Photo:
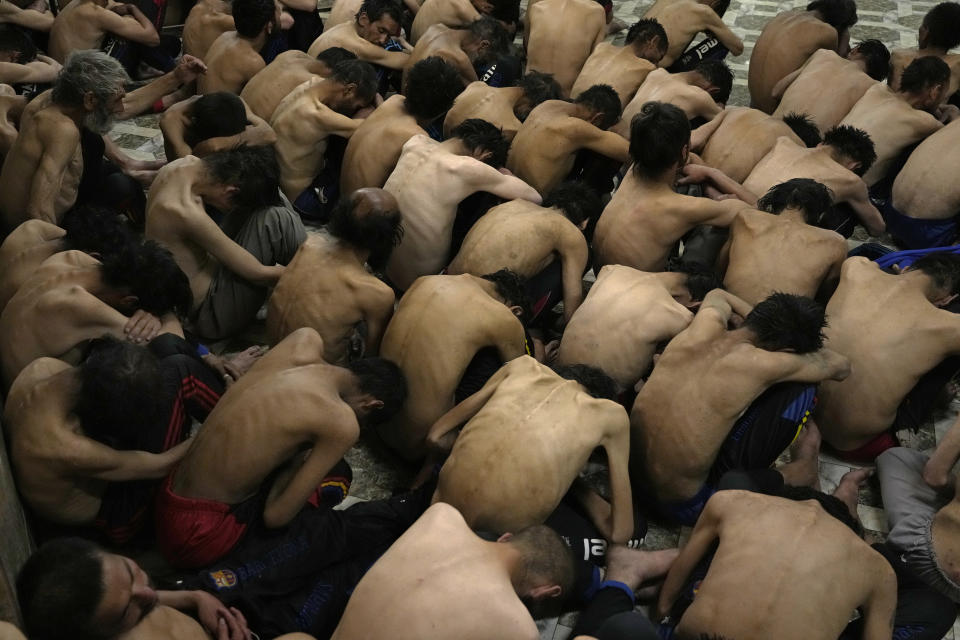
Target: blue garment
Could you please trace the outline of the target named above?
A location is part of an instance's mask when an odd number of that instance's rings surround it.
[[[957,217],[944,219],[930,219],[912,218],[904,215],[894,207],[892,197],[880,203],[878,207],[886,223],[887,231],[904,246],[909,249],[919,249],[948,246],[956,241],[958,233]]]
[[[658,504],[660,511],[666,516],[670,518],[677,523],[688,526],[694,526],[707,501],[716,492],[717,488],[709,484],[704,484],[694,496],[685,500],[662,502]]]
[[[902,269],[911,265],[918,259],[935,252],[941,252],[960,253],[960,245],[953,245],[953,246],[897,251],[888,253],[879,257],[874,260],[881,268],[886,269],[896,264]]]

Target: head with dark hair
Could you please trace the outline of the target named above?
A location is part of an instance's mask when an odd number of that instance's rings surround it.
[[[806,114],[792,112],[782,117],[783,122],[788,125],[793,132],[799,137],[806,147],[811,148],[816,147],[822,140],[819,129],[811,117]]]
[[[375,270],[384,268],[393,248],[399,244],[403,235],[402,217],[395,197],[384,189],[364,188],[353,192],[347,197],[341,198],[331,213],[331,217],[326,230],[335,237],[354,247],[365,249],[369,252],[366,262]]]
[[[823,145],[831,147],[839,157],[834,156],[834,159],[858,175],[863,176],[873,164],[876,159],[873,141],[865,131],[848,125],[838,125],[829,130],[824,134]]]
[[[626,44],[633,47],[637,57],[647,60],[654,64],[658,64],[668,50],[668,38],[663,26],[654,18],[644,18],[633,24],[629,29],[626,36]]]
[[[348,60],[354,60],[358,59],[355,53],[341,47],[330,47],[317,54],[316,59],[325,64],[331,73],[336,64]]]
[[[635,174],[648,178],[655,178],[670,170],[674,171],[685,162],[690,138],[690,126],[686,114],[680,109],[672,104],[659,102],[647,102],[641,108],[640,112],[631,120],[629,150]]]
[[[799,502],[810,500],[814,500],[829,514],[848,527],[859,536],[863,536],[863,528],[859,520],[854,517],[845,503],[836,497],[806,486],[784,485],[779,493],[780,497]]]
[[[535,525],[521,530],[513,534],[505,534],[498,540],[511,545],[521,552],[521,565],[516,590],[521,599],[528,602],[564,597],[572,593],[575,576],[573,555],[561,537],[552,529],[545,525]]]
[[[717,104],[725,104],[729,99],[733,84],[733,73],[726,63],[716,60],[706,60],[698,64],[694,70],[702,79],[701,83],[696,81],[696,85],[708,92]]]
[[[590,222],[598,219],[603,209],[603,202],[599,194],[584,183],[579,181],[566,181],[552,189],[543,199],[542,206],[548,208],[557,208],[562,211],[567,219],[582,230],[586,229]]]
[[[139,243],[128,244],[124,249],[102,258],[102,278],[113,293],[100,295],[102,300],[126,314],[140,309],[157,316],[172,312],[182,315],[188,314],[192,307],[192,294],[189,281],[168,250],[152,240],[146,240]]]
[[[281,200],[279,194],[279,181],[280,173],[275,151],[273,146],[251,146],[241,145],[233,149],[209,154],[202,159],[213,184],[208,194],[203,198],[205,202],[225,212],[234,210],[251,212],[279,204]]]
[[[0,24],[0,62],[5,62],[25,64],[36,59],[37,53],[37,48],[29,34],[24,30],[12,24]]]
[[[422,122],[432,121],[448,111],[456,98],[464,90],[464,83],[458,71],[443,58],[436,56],[431,56],[416,63],[411,69],[406,79],[404,90],[406,112]]]
[[[122,635],[135,627],[157,604],[158,596],[144,571],[131,559],[106,552],[92,542],[79,538],[56,538],[42,545],[27,561],[17,577],[16,589],[24,620],[25,632],[31,638],[46,640],[104,640]]]
[[[91,343],[89,354],[80,367],[81,390],[74,410],[86,435],[114,449],[125,450],[146,450],[149,445],[147,434],[156,433],[156,428],[162,427],[169,411],[157,390],[164,385],[158,360],[148,348],[106,336]]]
[[[864,65],[864,69],[865,73],[875,80],[880,81],[884,80],[887,76],[889,72],[889,67],[890,53],[888,49],[881,41],[874,39],[868,39],[861,42],[851,49],[847,57],[850,61],[862,61]]]
[[[87,113],[82,124],[93,132],[104,134],[110,130],[117,114],[123,110],[124,85],[130,80],[122,65],[115,59],[100,51],[90,50],[76,50],[69,54],[53,85],[51,96],[53,103],[62,106],[82,109]]]
[[[584,119],[601,129],[607,129],[618,121],[622,112],[622,108],[619,96],[615,90],[608,85],[600,84],[592,86],[578,96],[573,102],[586,108],[588,113]]]
[[[704,298],[708,292],[718,288],[722,288],[722,279],[715,269],[696,261],[682,261],[678,260],[668,262],[667,271],[687,274],[685,286],[689,293],[689,300],[677,300],[682,304],[689,307],[697,307]]]
[[[902,73],[900,83],[900,92],[921,98],[919,104],[914,105],[918,108],[929,110],[935,108],[946,95],[950,81],[950,68],[941,58],[934,56],[925,56],[914,59]]]
[[[821,349],[823,341],[823,329],[826,325],[824,306],[810,298],[786,293],[775,293],[756,305],[746,317],[743,326],[755,335],[754,345],[768,351],[789,351],[799,354],[810,353]]]
[[[358,417],[370,424],[380,424],[388,420],[402,408],[407,396],[407,385],[403,372],[394,362],[381,358],[363,358],[349,363],[347,367],[357,378],[357,394],[345,394],[345,400],[354,410]]]
[[[189,115],[190,121],[189,133],[190,141],[194,145],[210,138],[229,136],[241,133],[250,123],[247,118],[245,105],[238,95],[230,92],[216,92],[199,96],[190,107]]]
[[[815,11],[820,15],[822,20],[836,29],[838,33],[842,33],[858,22],[857,9],[854,0],[815,0],[807,5],[806,11]]]
[[[905,272],[921,271],[932,279],[935,286],[942,293],[937,297],[947,297],[960,294],[960,255],[953,254],[948,252],[933,252],[916,260]]]
[[[359,36],[367,41],[383,47],[389,40],[400,36],[401,11],[398,4],[390,0],[365,0],[355,16],[355,28]]]
[[[249,39],[256,38],[265,32],[269,35],[275,32],[279,26],[281,8],[275,0],[232,0],[232,12],[236,30],[239,35]]]
[[[339,85],[339,89],[326,98],[325,104],[336,112],[351,116],[360,108],[371,103],[377,94],[378,82],[375,69],[370,63],[359,60],[344,60],[334,66],[328,80]]]
[[[795,178],[771,187],[757,202],[757,208],[770,213],[778,214],[787,209],[801,210],[806,224],[816,225],[821,216],[833,203],[833,192],[823,184],[808,178]]]
[[[82,205],[69,210],[59,225],[67,232],[63,239],[66,250],[77,250],[103,258],[122,250],[132,243],[139,242],[136,236],[114,210],[92,205]]]
[[[462,48],[473,65],[484,65],[489,64],[508,51],[511,39],[507,31],[501,23],[491,17],[484,16],[472,22],[467,28],[469,35],[462,43]]]
[[[616,382],[600,369],[582,364],[575,364],[571,365],[559,365],[552,367],[554,372],[560,377],[577,382],[586,390],[588,394],[595,398],[611,400],[616,400],[618,393],[618,388]]]
[[[501,129],[482,119],[472,118],[464,121],[451,131],[450,138],[460,139],[467,150],[469,155],[495,168],[500,168],[505,165],[510,144],[503,136]]]
[[[523,321],[531,317],[529,301],[525,288],[525,279],[509,269],[502,269],[498,271],[480,276],[484,279],[494,283],[497,294],[506,306],[511,308],[514,314]]]
[[[531,110],[546,100],[558,100],[563,98],[562,90],[552,74],[530,71],[519,80],[518,85],[523,91],[523,96],[515,103],[513,111],[516,117],[522,122],[526,119]]]
[[[945,52],[960,45],[960,3],[954,2],[941,2],[929,10],[924,17],[919,33],[918,39],[920,48],[931,47],[941,49]]]

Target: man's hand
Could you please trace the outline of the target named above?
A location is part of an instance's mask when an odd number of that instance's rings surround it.
[[[179,61],[177,66],[174,71],[174,75],[181,84],[187,84],[194,81],[198,76],[206,73],[207,68],[203,61],[191,55],[184,54]]]
[[[219,640],[250,640],[251,634],[244,617],[239,610],[233,607],[228,608],[212,595],[202,591],[195,591],[195,596],[197,617],[205,629]]]
[[[280,22],[279,23],[280,29],[285,31],[290,29],[294,26],[295,20],[293,16],[289,13],[284,10],[281,14]]]
[[[940,105],[935,114],[940,122],[947,124],[959,118],[960,118],[960,108],[951,104]]]
[[[157,336],[162,325],[161,319],[143,310],[137,310],[129,319],[124,328],[124,333],[127,340],[139,344],[148,342]]]
[[[685,184],[709,182],[712,178],[714,168],[705,165],[695,164],[687,164],[682,169],[683,176],[681,176],[677,182],[679,184]]]
[[[232,355],[222,356],[211,353],[204,355],[201,359],[209,366],[218,372],[224,379],[228,387],[242,376],[268,351],[268,347],[252,346],[241,352]]]

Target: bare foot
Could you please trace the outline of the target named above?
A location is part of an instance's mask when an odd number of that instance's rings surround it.
[[[844,503],[854,518],[859,520],[857,509],[859,489],[866,484],[867,479],[874,473],[871,469],[857,469],[847,472],[842,478],[832,495]]]
[[[227,369],[234,378],[238,378],[244,374],[268,351],[268,347],[262,346],[252,346],[241,352],[233,354],[227,354],[224,358]]]
[[[786,483],[795,486],[808,486],[816,489],[820,489],[819,476],[819,454],[821,439],[818,427],[812,419],[808,419],[792,448],[791,457],[792,461],[779,469],[784,478]]]
[[[664,576],[679,553],[679,549],[671,549],[655,551],[647,551],[631,549],[621,545],[609,545],[606,552],[606,563],[607,569],[605,579],[621,582],[635,590],[645,581]]]

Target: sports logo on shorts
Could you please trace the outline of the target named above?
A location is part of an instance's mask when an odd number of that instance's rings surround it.
[[[235,573],[229,570],[220,570],[209,572],[208,574],[217,590],[234,587],[237,583],[237,578]]]

